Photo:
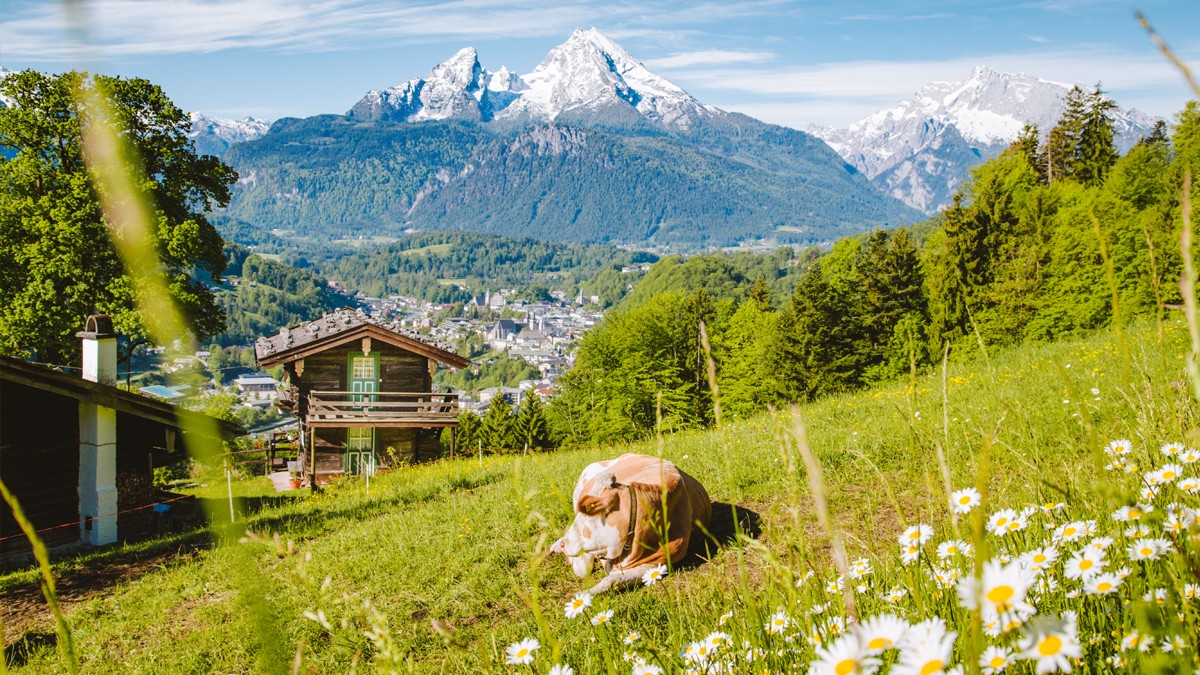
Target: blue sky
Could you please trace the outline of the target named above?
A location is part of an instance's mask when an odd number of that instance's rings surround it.
[[[56,72],[73,68],[147,78],[162,86],[180,107],[223,117],[254,116],[269,119],[346,111],[369,89],[390,86],[421,75],[465,45],[476,47],[485,68],[528,72],[576,27],[595,27],[616,40],[655,71],[680,85],[704,102],[799,128],[815,123],[841,126],[908,97],[929,81],[965,79],[976,64],[1062,82],[1090,85],[1100,80],[1120,105],[1167,117],[1182,108],[1189,95],[1179,74],[1161,57],[1133,18],[1133,4],[1101,0],[961,1],[775,1],[564,0],[535,4],[505,0],[408,1],[364,0],[82,0],[76,3],[5,0],[0,22],[0,65],[10,69],[33,68]],[[1146,0],[1138,5],[1177,52],[1200,68],[1200,0]]]

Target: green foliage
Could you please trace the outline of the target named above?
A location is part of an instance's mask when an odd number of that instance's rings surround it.
[[[295,325],[301,321],[314,319],[327,312],[349,304],[347,299],[333,292],[324,278],[311,272],[260,257],[235,244],[226,247],[230,276],[241,275],[237,287],[224,287],[216,296],[228,318],[226,330],[217,338],[220,345],[249,344],[260,336],[276,333],[280,327]]]
[[[568,244],[458,232],[431,232],[411,235],[384,247],[343,256],[323,266],[328,274],[347,286],[377,297],[398,294],[441,303],[469,301],[472,295],[503,288],[525,288],[526,297],[532,292],[543,302],[554,289],[573,294],[578,283],[601,272],[643,260],[654,261],[656,257],[645,253],[623,251],[607,245]]]
[[[254,177],[239,184],[229,216],[268,229],[290,230],[301,236],[396,235],[409,226],[425,230],[454,229],[561,241],[655,243],[692,248],[766,239],[815,243],[852,233],[866,223],[898,223],[918,214],[874,189],[819,140],[800,132],[744,120],[673,136],[634,128],[585,129],[579,126],[544,125],[520,132],[457,121],[420,123],[362,122],[329,115],[297,120],[279,120],[263,138],[233,146],[224,158],[244,175]]]
[[[538,449],[551,447],[548,424],[543,406],[539,397],[536,393],[530,392],[525,395],[518,408],[517,415],[513,423],[513,435],[517,445],[524,449]]]
[[[479,438],[485,449],[495,452],[499,452],[516,449],[517,441],[515,425],[516,421],[511,405],[505,396],[498,394],[490,402],[481,423],[479,431]]]
[[[473,392],[494,387],[515,387],[523,380],[536,379],[540,377],[540,371],[526,360],[509,356],[507,353],[502,352],[483,360],[480,365],[453,371],[447,370],[439,370],[435,377],[435,385],[442,390],[455,390]]]
[[[210,292],[191,276],[196,270],[218,279],[225,268],[221,239],[204,214],[212,207],[226,205],[237,174],[212,156],[197,156],[186,134],[190,127],[189,117],[171,102],[160,88],[145,80],[71,73],[53,76],[26,70],[4,78],[0,91],[14,102],[0,111],[0,353],[23,355],[36,354],[41,361],[67,362],[78,349],[74,336],[90,313],[108,313],[117,330],[139,338],[157,316],[138,312],[135,285],[125,271],[114,246],[84,157],[82,136],[92,123],[94,112],[78,103],[78,91],[97,90],[113,109],[114,123],[141,162],[136,173],[147,196],[167,288],[198,339],[219,333],[226,318]]]

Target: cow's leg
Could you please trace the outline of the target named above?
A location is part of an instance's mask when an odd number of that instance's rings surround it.
[[[616,590],[628,586],[640,581],[643,574],[658,566],[655,564],[648,564],[624,570],[620,570],[612,571],[592,588],[589,592],[593,595],[595,595],[612,590]]]

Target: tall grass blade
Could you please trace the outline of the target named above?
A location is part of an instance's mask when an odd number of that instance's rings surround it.
[[[0,496],[11,510],[15,521],[30,542],[41,578],[41,590],[55,619],[59,646],[63,657],[66,661],[70,673],[80,673],[80,666],[71,631],[64,612],[58,602],[56,586],[47,550],[44,543],[37,534],[35,527],[25,514],[19,502],[1,479],[0,481]],[[0,654],[0,663],[5,659]]]

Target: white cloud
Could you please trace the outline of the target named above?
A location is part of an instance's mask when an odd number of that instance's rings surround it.
[[[767,61],[775,58],[775,53],[760,51],[744,51],[711,49],[678,53],[663,57],[646,61],[646,65],[655,68],[671,69],[699,65],[725,65],[737,63],[753,63]]]
[[[237,48],[291,51],[317,51],[356,49],[398,38],[412,44],[444,38],[474,38],[557,35],[601,19],[621,18],[643,9],[617,3],[603,11],[587,2],[560,2],[550,6],[534,6],[518,0],[456,0],[439,4],[390,3],[367,0],[182,0],[167,2],[140,0],[101,0],[91,3],[44,3],[33,5],[22,13],[13,11],[0,29],[7,59],[63,60],[74,56],[64,7],[77,7],[91,48],[101,57],[201,53]]]

